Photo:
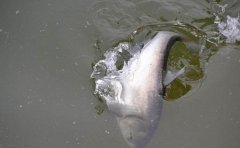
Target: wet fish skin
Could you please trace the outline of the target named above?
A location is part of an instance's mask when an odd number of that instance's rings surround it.
[[[161,31],[156,34],[154,38],[150,41],[143,47],[142,51],[133,56],[128,63],[128,64],[123,67],[123,71],[121,75],[120,80],[118,87],[121,90],[115,100],[110,102],[106,102],[110,110],[116,114],[117,121],[119,125],[122,134],[125,140],[131,148],[144,148],[149,142],[157,128],[159,123],[162,108],[164,89],[165,91],[164,80],[166,71],[168,55],[171,47],[176,41],[181,40],[181,36],[175,33],[166,31]]]

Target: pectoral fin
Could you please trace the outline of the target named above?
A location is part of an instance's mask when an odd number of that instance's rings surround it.
[[[165,77],[163,82],[164,86],[167,86],[168,85],[178,77],[184,73],[185,71],[185,67],[182,68],[182,69],[176,72],[167,71],[167,73]]]

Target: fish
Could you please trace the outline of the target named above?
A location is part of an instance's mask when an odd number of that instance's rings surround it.
[[[144,148],[149,143],[153,136],[159,124],[162,108],[165,91],[166,86],[172,82],[175,79],[184,73],[184,68],[175,73],[167,71],[167,62],[170,50],[173,45],[176,41],[182,41],[183,37],[176,33],[169,31],[159,31],[152,39],[145,44],[139,52],[135,53],[127,63],[123,66],[122,71],[118,79],[111,80],[111,86],[114,87],[114,90],[118,90],[115,94],[114,99],[105,98],[108,109],[116,115],[117,122],[123,137],[127,144],[132,148]],[[96,82],[101,84],[101,81]]]

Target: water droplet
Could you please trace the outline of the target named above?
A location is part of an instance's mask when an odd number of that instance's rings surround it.
[[[40,32],[44,32],[46,30],[42,29],[40,30],[38,31]]]
[[[86,21],[86,23],[88,26],[91,25],[89,21]]]
[[[106,134],[110,134],[110,131],[106,130],[105,131]]]
[[[18,14],[21,12],[18,10],[17,9],[15,13]]]
[[[75,62],[74,65],[77,66],[80,64],[77,62]]]

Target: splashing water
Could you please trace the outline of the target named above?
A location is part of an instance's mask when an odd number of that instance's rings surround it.
[[[130,47],[129,43],[125,42],[121,43],[116,47],[107,51],[104,55],[104,59],[99,61],[94,65],[92,75],[91,73],[91,78],[92,78],[96,79],[95,84],[96,82],[95,94],[97,94],[102,98],[104,98],[110,101],[119,95],[119,94],[121,90],[121,85],[119,81],[118,80],[120,77],[121,72],[122,72],[119,67],[126,62],[123,57],[123,54],[126,53],[130,54],[129,51]]]
[[[215,24],[217,24],[217,27],[220,33],[225,37],[226,37],[226,43],[235,43],[235,42],[240,40],[240,20],[239,16],[237,17],[232,17],[228,15],[227,14],[226,18],[224,17],[225,9],[227,6],[228,5],[223,5],[223,6],[218,4],[217,6],[220,8],[221,12],[222,13],[216,14],[215,15]]]
[[[227,38],[226,41],[228,43],[233,43],[240,40],[240,21],[239,17],[235,18],[228,16],[227,15],[227,19],[226,22],[219,22],[218,25],[219,32]]]

